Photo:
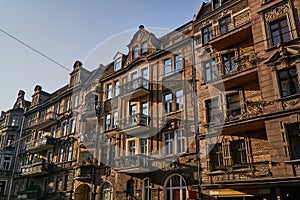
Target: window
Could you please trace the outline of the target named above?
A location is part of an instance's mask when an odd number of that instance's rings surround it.
[[[233,119],[240,116],[241,112],[241,108],[239,94],[237,93],[235,94],[231,94],[226,96],[227,100],[227,107],[228,111],[227,115],[232,119]]]
[[[3,170],[7,170],[6,171],[10,170],[12,157],[10,156],[4,156],[3,161]]]
[[[144,79],[148,80],[149,78],[149,71],[147,67],[146,68],[142,68],[141,71],[141,72],[143,79]]]
[[[224,34],[230,31],[232,27],[231,18],[231,16],[227,16],[225,17],[219,20],[221,21],[219,21],[220,27],[220,33],[223,34]]]
[[[72,159],[73,148],[70,144],[70,146],[68,146],[67,161],[71,161]]]
[[[173,176],[167,180],[165,192],[166,193],[165,195],[166,199],[179,200],[183,200],[187,199],[187,194],[186,184],[184,180],[181,176],[177,175],[176,175],[174,176]]]
[[[114,71],[117,71],[121,69],[121,58],[118,58],[115,62],[114,67]]]
[[[56,178],[55,185],[55,192],[56,192],[60,189],[61,181],[61,176],[57,176]]]
[[[132,59],[134,59],[138,58],[138,48],[136,45],[134,48],[133,46],[132,53]]]
[[[211,146],[213,146],[209,153],[210,156],[211,170],[217,169],[223,166],[224,165],[223,160],[223,154],[222,147],[222,143],[217,143],[213,145]]]
[[[68,129],[68,123],[67,122],[63,122],[61,128],[61,135],[62,137],[67,135]]]
[[[142,195],[143,196],[142,199],[145,200],[151,200],[151,190],[150,179],[148,178],[144,180],[143,183],[143,188],[142,192],[143,190]]]
[[[300,143],[300,124],[289,124],[291,125],[286,125],[286,129],[288,138],[289,148],[290,156],[292,160],[299,159],[300,159],[300,147],[299,149]]]
[[[142,43],[141,46],[141,53],[143,54],[147,52],[147,42],[146,41]]]
[[[238,141],[233,141],[230,143],[231,149],[232,158],[233,164],[237,165],[242,164],[246,164],[247,162],[246,149],[244,140],[236,140]]]
[[[218,98],[214,98],[206,101],[207,115],[207,121],[208,123],[215,122],[215,120],[217,116],[219,113],[219,111]]]
[[[119,89],[120,85],[119,81],[115,81],[114,84],[114,97],[118,96],[120,91],[120,87]]]
[[[58,161],[59,163],[63,162],[64,154],[64,149],[65,148],[61,147],[59,153]]]
[[[142,103],[142,114],[144,115],[148,115],[148,102],[144,102],[146,103]]]
[[[5,193],[6,183],[8,182],[4,181],[1,180],[0,183],[0,195],[4,195]]]
[[[209,82],[217,78],[217,66],[215,62],[215,59],[211,59],[207,61],[204,61],[203,65],[204,71],[204,78],[206,82]]]
[[[140,150],[141,152],[139,153],[143,154],[147,154],[148,152],[148,147],[147,149],[148,146],[147,139],[141,139],[140,142]]]
[[[234,52],[230,52],[232,53],[224,54],[222,56],[223,66],[224,74],[227,75],[231,73],[232,72],[233,72],[237,71],[237,67],[235,61]]]
[[[295,67],[291,67],[291,68],[278,71],[279,86],[280,88],[281,96],[284,97],[292,95],[300,93],[299,92],[299,87],[298,76],[297,71]]]
[[[8,146],[13,145],[15,138],[15,136],[13,135],[8,135],[7,140],[6,146]]]
[[[64,182],[64,191],[67,191],[68,189],[69,175],[65,175]]]
[[[180,110],[183,109],[184,106],[183,101],[183,90],[178,90],[180,91],[176,91],[175,94],[175,108],[176,110]]]
[[[71,100],[67,99],[65,101],[65,110],[66,112],[70,110],[70,101]]]
[[[111,117],[110,114],[106,114],[105,117],[104,121],[105,119],[104,124],[104,130],[109,130],[110,129],[111,119],[110,121]]]
[[[185,140],[184,131],[182,130],[177,130],[175,131],[176,143],[176,153],[184,153],[185,151]]]
[[[118,112],[117,111],[113,113],[113,121],[112,125],[113,127],[111,128],[117,128],[117,124],[118,120],[117,122],[118,118]]]
[[[52,163],[53,156],[53,152],[49,152],[48,155],[47,159],[47,163]]]
[[[179,54],[175,56],[175,70],[176,72],[180,72],[182,69],[182,64],[183,66],[182,59],[182,54]]]
[[[59,114],[60,105],[58,104],[57,103],[54,107],[54,112],[57,114]]]
[[[170,75],[172,71],[171,66],[171,59],[166,59],[168,60],[164,60],[163,65],[164,75],[165,77]]]
[[[216,9],[220,7],[221,5],[221,0],[213,0],[213,9]]]
[[[11,116],[10,122],[10,126],[18,126],[19,124],[19,117],[17,116]]]
[[[106,99],[110,99],[112,96],[112,84],[108,84],[106,87]]]
[[[132,83],[132,89],[134,89],[138,88],[138,73],[136,72],[134,72],[130,74],[130,76]]]
[[[135,154],[136,145],[135,140],[129,140],[128,143],[128,156],[131,156]]]
[[[75,119],[71,119],[70,125],[71,127],[70,128],[70,132],[71,134],[75,133],[76,125],[76,120]]]
[[[290,40],[290,33],[286,18],[269,23],[270,27],[271,37],[272,46],[276,46],[278,44],[282,42],[286,42]]]
[[[172,132],[173,133],[168,133],[164,134],[164,138],[165,150],[165,155],[172,155],[173,153],[173,145],[174,137],[174,133]]]
[[[137,114],[136,116],[137,109],[137,105],[135,104],[131,105],[130,106],[129,115],[130,119],[129,117],[130,122],[129,120],[130,123],[135,123],[137,120]]]
[[[221,143],[212,144],[210,154],[209,152],[210,160],[211,170],[216,170],[224,168],[226,166],[230,166],[234,165],[238,166],[239,165],[243,165],[247,164],[247,158],[245,141],[242,139],[243,140],[225,141]]]
[[[75,95],[73,99],[73,108],[77,108],[78,106],[79,99],[79,95]]]
[[[213,37],[213,30],[212,25],[211,25],[204,27],[202,30],[202,41],[203,45],[207,44]]]
[[[135,183],[133,179],[131,179],[127,181],[126,190],[126,195],[132,197],[134,196],[134,189]]]
[[[170,93],[165,95],[164,96],[164,107],[165,113],[169,113],[172,112],[172,93]]]
[[[101,196],[102,198],[100,199],[105,200],[113,200],[113,191],[112,187],[110,183],[107,182],[105,183],[104,184],[101,191]]]

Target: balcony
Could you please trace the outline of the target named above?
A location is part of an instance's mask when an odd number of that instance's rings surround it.
[[[151,165],[152,162],[150,157],[146,156],[147,155],[137,154],[139,155],[135,155],[129,156],[119,157],[115,159],[115,165],[114,167],[116,171],[126,173],[135,173],[148,172],[152,171],[155,167]]]
[[[45,163],[45,161],[41,159],[36,159],[36,161],[33,161],[35,162],[31,164],[26,166],[22,166],[21,169],[21,176],[34,176],[45,175],[49,174],[49,170],[51,169],[51,165],[47,163]]]
[[[149,92],[149,81],[146,79],[142,77],[140,77],[126,83],[119,88],[121,89],[120,92],[121,96],[126,97],[130,99],[132,99],[143,96],[147,95]]]
[[[35,128],[40,129],[42,129],[48,126],[50,126],[56,123],[56,120],[57,114],[53,112],[49,112],[44,115],[43,115],[36,121]]]
[[[258,101],[245,101],[244,105],[243,103],[240,108],[231,109],[224,113],[225,112],[220,112],[216,114],[214,114],[211,118],[211,123],[208,124],[208,126],[213,127],[217,127],[217,129],[222,129],[222,133],[225,134],[232,134],[240,132],[256,130],[265,128],[264,127],[264,114],[263,110],[264,106],[268,104],[268,102],[265,102],[260,100]]]
[[[87,114],[87,115],[91,114],[96,115],[96,111],[95,102],[91,101],[87,102],[85,102],[82,106],[82,114]]]
[[[214,37],[210,42],[213,48],[219,51],[223,50],[231,46],[233,46],[241,42],[246,40],[251,39],[252,35],[251,24],[250,12],[248,8],[242,12],[233,15],[231,19],[232,19],[230,25],[228,26],[228,30],[221,32],[219,26],[216,27],[216,31],[214,31]]]
[[[230,183],[241,181],[255,181],[255,179],[265,179],[272,176],[272,174],[270,170],[269,162],[257,162],[253,163],[249,163],[239,167],[231,166],[224,167],[221,169],[207,173],[210,178],[209,183],[209,184],[213,184]]]
[[[89,164],[83,165],[85,164],[81,164],[75,168],[75,178],[73,179],[78,180],[82,180],[80,181],[87,180],[91,180],[93,171],[94,165]]]
[[[148,115],[140,114],[135,114],[122,119],[118,122],[119,130],[126,132],[128,134],[132,134],[139,133],[149,130],[150,118]]]
[[[217,77],[218,77],[212,84],[216,87],[223,89],[223,88],[228,89],[240,86],[240,85],[247,84],[250,82],[258,82],[258,77],[257,70],[256,65],[257,67],[257,61],[256,54],[253,52],[247,52],[249,53],[245,54],[239,58],[235,59],[231,70],[225,72],[225,66],[222,64],[218,65]]]
[[[50,136],[45,136],[41,138],[40,139],[31,141],[26,144],[26,151],[33,153],[39,152],[42,151],[53,148],[55,146],[56,142],[55,138],[54,138]]]

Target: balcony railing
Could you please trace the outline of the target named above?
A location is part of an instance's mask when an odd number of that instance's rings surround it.
[[[130,127],[141,126],[148,126],[150,122],[150,117],[148,115],[140,114],[134,114],[118,121],[118,125],[121,129],[132,128]]]
[[[151,161],[148,156],[140,154],[139,155],[135,155],[129,156],[119,157],[115,159],[115,170],[125,172],[129,172],[136,173],[141,171],[139,170],[148,171],[152,168],[151,163]]]
[[[148,90],[149,88],[149,81],[146,79],[142,77],[140,77],[126,83],[120,87],[121,91],[121,95],[125,95],[130,94],[134,92],[138,92],[140,88],[141,89]]]
[[[21,175],[23,176],[32,175],[38,175],[49,174],[51,166],[51,164],[47,163],[46,164],[44,160],[40,160],[38,161],[26,166],[22,166],[21,169]]]
[[[214,38],[224,35],[234,30],[251,21],[250,15],[250,11],[248,10],[247,10],[243,12],[232,16],[232,19],[230,23],[228,23],[226,29],[223,28],[221,32],[221,29],[219,25],[218,25],[214,32]]]
[[[226,112],[220,112],[216,114],[213,114],[211,118],[210,123],[212,123],[216,124],[216,125],[234,121],[248,119],[253,118],[258,116],[263,115],[263,108],[266,102],[260,101],[253,102],[247,101],[239,108],[237,108],[231,109]]]
[[[26,144],[26,150],[32,152],[36,152],[45,150],[53,147],[56,143],[56,139],[50,136],[46,136],[36,140],[31,141],[27,143]]]
[[[88,180],[92,178],[92,172],[94,165],[88,164],[84,165],[82,164],[78,166],[75,169],[75,179],[78,180]]]
[[[95,106],[95,102],[87,102],[83,104],[82,107],[82,112],[90,112],[94,111],[95,112],[96,111]]]
[[[270,166],[269,162],[256,162],[254,163],[249,163],[242,166],[237,167],[233,166],[228,166],[223,168],[219,170],[213,171],[209,173],[206,173],[209,175],[210,179],[210,184],[220,183],[229,182],[239,181],[252,180],[260,178],[272,177],[272,174],[270,170]]]
[[[38,123],[39,124],[47,123],[47,122],[51,121],[56,120],[57,114],[54,112],[49,112],[39,118]]]

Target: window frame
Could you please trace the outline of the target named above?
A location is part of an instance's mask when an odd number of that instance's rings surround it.
[[[282,98],[287,97],[294,95],[296,95],[300,93],[299,79],[297,67],[295,66],[290,66],[292,67],[282,69],[277,71],[277,77],[280,94],[280,95]],[[286,80],[288,81],[287,86],[294,85],[293,88],[288,88],[289,90],[288,94],[283,94],[284,91],[282,85],[282,81],[283,81]],[[286,76],[288,76],[284,79],[280,77],[280,73],[284,73],[282,72],[286,72]],[[290,75],[290,71],[294,69],[295,71],[295,75],[293,76]],[[296,84],[294,81],[295,78]],[[296,91],[291,91],[291,90],[295,90]]]
[[[121,61],[122,61],[122,57],[117,58],[114,62],[114,71],[119,71],[120,70],[122,66]]]
[[[202,62],[203,67],[203,71],[204,77],[203,75],[205,82],[210,82],[218,78],[217,71],[218,73],[218,68],[216,63],[215,58],[213,58]],[[206,72],[209,72],[209,76],[210,76],[208,80],[208,73]]]
[[[233,27],[231,15],[226,15],[228,16],[225,16],[219,19],[219,27],[220,35],[226,34],[227,33],[231,31]]]
[[[104,121],[104,131],[110,130],[111,124],[111,115],[112,114],[109,113],[105,114]]]
[[[291,34],[290,25],[289,27],[288,18],[285,16],[268,22],[269,31],[270,45],[271,47],[276,46],[280,43],[282,43],[290,41],[292,39]],[[273,36],[274,31],[275,32],[278,31],[279,33],[279,35],[275,36]],[[279,36],[279,41],[275,44],[274,38],[278,38]],[[283,27],[280,23],[283,21],[286,21],[285,25]],[[277,24],[278,26],[275,30],[275,27],[273,30],[272,25],[274,25]],[[286,28],[288,29],[288,31],[283,33],[283,29]],[[284,35],[287,35],[289,39],[285,40]]]
[[[112,94],[114,93],[112,93],[113,85],[110,83],[109,82],[106,86],[106,100],[108,100],[112,98]]]
[[[163,76],[166,77],[171,75],[172,73],[172,59],[170,58],[166,58],[168,59],[164,59],[163,62]]]
[[[214,37],[214,32],[212,24],[210,24],[206,26],[201,29],[202,37],[202,44],[205,45],[209,43],[209,41],[213,39]]]

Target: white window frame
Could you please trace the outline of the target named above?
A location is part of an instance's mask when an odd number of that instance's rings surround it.
[[[112,117],[112,128],[117,128],[118,124],[118,114],[119,116],[118,111],[114,111]]]
[[[174,190],[178,190],[179,188],[180,192],[180,200],[186,200],[184,199],[183,198],[183,193],[184,191],[182,190],[185,190],[185,195],[186,199],[188,197],[188,193],[187,186],[186,182],[183,177],[177,174],[175,175],[173,175],[167,178],[165,183],[165,187],[163,188],[165,188],[164,193],[165,199],[167,199],[167,192],[170,192],[170,199],[173,199],[173,192]],[[171,181],[171,186],[167,186],[168,182],[172,180],[173,176],[174,178],[175,176],[179,176],[180,178],[180,186],[172,186],[172,182]]]
[[[114,97],[116,97],[120,95],[120,81],[118,80],[117,79],[114,83]]]
[[[148,142],[149,142],[147,138],[141,138],[139,141],[139,148],[140,146],[139,153],[141,154],[148,155],[148,145],[149,147]],[[146,141],[145,145],[144,145],[142,146],[142,140],[146,140]],[[145,146],[143,147],[146,149],[146,152],[142,152],[142,148],[143,149],[142,147]]]
[[[106,86],[106,98],[107,100],[112,98],[112,93],[113,85],[110,83],[109,82]]]
[[[142,199],[145,200],[151,200],[151,194],[150,196],[151,192],[151,185],[150,180],[149,178],[145,178],[143,181],[142,190]],[[146,186],[145,184],[146,182]],[[147,194],[146,192],[147,190]]]
[[[122,57],[120,57],[116,59],[114,63],[114,71],[119,71],[120,70],[122,66],[121,67],[122,63],[121,64]],[[117,67],[118,65],[118,69]]]
[[[126,142],[127,146],[126,144],[127,150],[126,148],[127,154],[127,156],[131,156],[137,154],[137,143],[135,139],[133,138],[129,139],[128,138]],[[134,147],[132,146],[130,146],[131,141],[132,142],[134,142]],[[133,149],[134,149],[134,151],[130,151]]]
[[[174,132],[167,132],[163,134],[163,138],[164,150],[164,155],[168,156],[172,156],[174,153],[174,140],[175,142],[174,137]],[[166,139],[166,135],[169,135],[168,139]]]
[[[111,126],[111,114],[109,113],[105,115],[104,122],[104,130],[109,130]]]

